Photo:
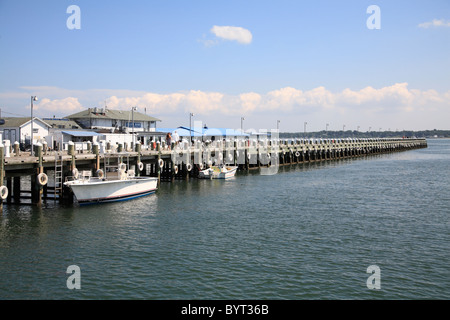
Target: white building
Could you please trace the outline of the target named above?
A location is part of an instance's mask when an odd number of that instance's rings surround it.
[[[0,126],[0,128],[3,132],[3,140],[11,140],[11,145],[16,141],[21,144],[22,148],[27,147],[31,145],[31,121],[30,117],[8,117],[4,118],[5,123]],[[34,143],[42,141],[48,136],[49,132],[50,125],[44,121],[40,119],[35,117],[33,120],[33,139]]]
[[[89,108],[81,112],[67,116],[66,118],[76,122],[78,124],[84,129],[106,130],[112,133],[146,132],[151,132],[156,130],[156,122],[161,120],[136,111],[132,112],[133,111],[116,110],[104,108]]]

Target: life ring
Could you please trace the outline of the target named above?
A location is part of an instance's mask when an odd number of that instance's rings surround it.
[[[47,184],[48,180],[48,176],[44,173],[40,173],[37,177],[37,181],[39,185],[43,186]],[[75,168],[74,170],[76,170]]]
[[[159,159],[158,162],[160,168],[162,168],[164,165],[164,161],[161,159]]]
[[[297,151],[295,154],[296,157],[299,157],[300,155],[301,154]]]
[[[72,176],[76,178],[77,179],[79,175],[79,172],[77,168],[74,168],[72,171]]]
[[[101,179],[104,177],[104,173],[103,170],[99,169],[96,171],[96,176]]]
[[[7,198],[8,194],[8,188],[5,186],[1,186],[0,189],[0,196],[2,200],[5,200]]]
[[[119,163],[118,167],[119,169],[120,170],[125,171],[126,169],[126,164],[124,163]]]
[[[139,171],[142,171],[144,168],[144,164],[141,162],[139,162],[138,165]]]
[[[192,170],[192,166],[189,162],[186,166],[186,168],[188,172]]]
[[[176,164],[173,169],[174,169],[174,173],[177,174],[178,172],[178,167]]]

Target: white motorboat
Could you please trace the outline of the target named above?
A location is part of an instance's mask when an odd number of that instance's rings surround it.
[[[235,174],[238,168],[237,166],[210,166],[212,167],[206,169],[199,172],[199,178],[208,179],[227,179],[235,176]]]
[[[114,179],[106,179],[102,177],[92,177],[89,172],[84,171],[74,180],[63,183],[67,186],[70,187],[80,205],[98,203],[120,201],[128,200],[154,193],[157,189],[157,183],[158,179],[153,177],[135,177],[133,170],[124,171],[126,170],[120,169],[117,171],[118,177]]]

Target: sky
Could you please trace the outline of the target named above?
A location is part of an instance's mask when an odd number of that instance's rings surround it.
[[[129,110],[133,107],[160,120],[158,127],[188,126],[191,119],[211,127],[240,129],[269,130],[278,128],[282,132],[295,132],[329,130],[357,130],[362,131],[450,129],[450,0],[417,1],[341,0],[328,1],[272,0],[221,1],[201,0],[184,1],[166,0],[95,1],[81,0],[0,0],[0,102],[1,116],[31,116],[31,95],[39,98],[33,105],[33,115],[40,117],[62,117],[93,107]]]

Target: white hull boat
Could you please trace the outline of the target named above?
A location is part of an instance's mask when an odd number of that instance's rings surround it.
[[[234,177],[236,172],[238,168],[237,166],[213,166],[209,168],[199,172],[199,178],[208,179],[226,179]]]
[[[70,181],[63,183],[67,186],[70,187],[80,205],[128,200],[154,193],[157,189],[157,183],[158,179],[153,177],[131,177],[122,174],[119,179],[110,180],[92,177],[82,177],[76,180]]]

